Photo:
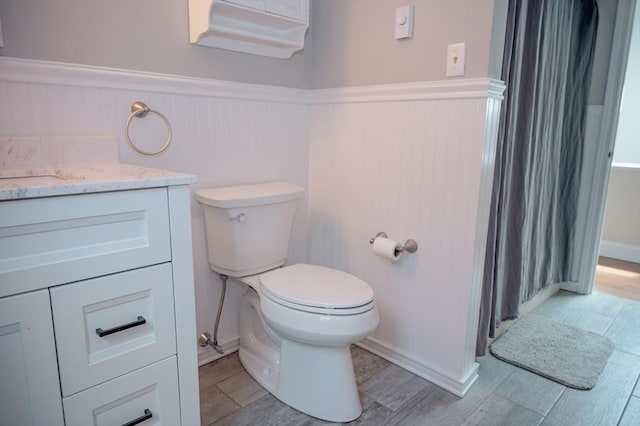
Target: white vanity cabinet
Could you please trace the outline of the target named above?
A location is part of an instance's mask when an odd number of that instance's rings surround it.
[[[91,425],[134,424],[199,425],[199,409],[189,190],[185,184],[159,187],[7,200],[0,202],[0,370],[0,425]]]

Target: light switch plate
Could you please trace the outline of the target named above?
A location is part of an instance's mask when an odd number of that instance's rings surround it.
[[[446,74],[448,77],[453,76],[463,76],[465,73],[465,55],[466,47],[465,42],[448,45],[447,56]]]
[[[395,18],[394,35],[396,39],[413,38],[414,5],[408,5],[407,6],[397,7],[395,10]]]

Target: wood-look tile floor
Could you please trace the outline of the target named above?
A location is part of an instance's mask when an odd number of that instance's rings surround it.
[[[479,379],[462,399],[356,346],[352,347],[353,364],[363,406],[363,414],[352,424],[375,425],[538,425],[639,426],[640,419],[640,302],[598,292],[585,297],[562,291],[538,307],[534,312],[585,329],[608,336],[614,341],[616,348],[594,388],[588,392],[571,389],[496,359],[490,355],[480,358]],[[327,423],[304,414],[285,405],[263,389],[249,377],[239,362],[236,352],[200,368],[200,384],[202,425],[322,425]]]
[[[598,291],[623,297],[640,301],[640,264],[600,256],[596,270],[595,283],[594,289]]]

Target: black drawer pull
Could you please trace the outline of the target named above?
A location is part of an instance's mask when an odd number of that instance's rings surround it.
[[[128,329],[141,325],[146,323],[146,319],[142,316],[138,316],[137,320],[123,325],[117,326],[113,328],[106,330],[102,330],[102,328],[97,328],[96,333],[99,337],[103,337],[112,334]]]
[[[143,415],[124,424],[121,426],[134,426],[145,421],[146,420],[152,418],[152,414],[150,410],[149,409],[145,409]]]

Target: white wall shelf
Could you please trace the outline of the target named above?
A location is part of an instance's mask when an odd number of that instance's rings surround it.
[[[189,16],[190,42],[198,45],[284,59],[289,58],[297,51],[302,50],[304,46],[304,37],[309,25],[309,0],[268,0],[264,1],[216,0],[189,0]]]

